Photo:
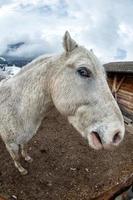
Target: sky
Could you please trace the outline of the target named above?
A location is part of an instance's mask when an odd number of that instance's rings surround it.
[[[68,30],[73,38],[81,45],[84,45],[88,49],[93,49],[94,52],[103,63],[112,61],[133,60],[133,0],[63,0],[0,0],[0,55],[6,54],[10,56],[27,57],[36,57],[42,54],[56,54],[62,52],[62,38],[66,30]],[[11,48],[11,46],[18,43],[22,44],[17,48]]]

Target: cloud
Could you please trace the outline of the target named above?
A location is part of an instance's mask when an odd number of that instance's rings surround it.
[[[126,50],[118,48],[116,52],[116,54],[114,58],[117,59],[121,59],[122,60],[126,59],[127,55],[127,54]]]
[[[62,37],[66,29],[69,30],[74,38],[81,44],[86,46],[88,49],[92,48],[98,57],[104,62],[126,59],[127,60],[132,60],[133,56],[133,26],[132,22],[133,16],[133,7],[132,0],[126,0],[128,1],[120,0],[115,1],[109,0],[83,0],[85,1],[77,0],[38,0],[1,0],[0,5],[0,55],[4,54],[7,50],[10,44],[15,44],[19,42],[24,42],[24,45],[12,51],[8,51],[9,55],[22,57],[37,56],[43,53],[59,53],[62,49]]]

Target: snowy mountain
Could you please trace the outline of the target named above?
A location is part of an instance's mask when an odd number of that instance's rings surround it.
[[[18,73],[21,69],[20,67],[16,67],[15,65],[13,66],[8,66],[6,65],[2,68],[0,68],[0,80],[10,77],[11,77]]]
[[[21,68],[14,65],[13,66],[9,66],[5,67],[5,72],[10,76],[12,76],[18,73],[21,69]]]
[[[2,53],[4,54],[0,55],[2,58],[1,60],[0,58],[0,63],[5,61],[2,59],[4,58],[8,64],[9,65],[15,65],[19,67],[21,67],[25,65],[31,61],[31,59],[32,61],[34,57],[24,57],[20,55],[19,56],[16,52],[22,49],[23,47],[24,45],[25,47],[25,42],[23,41],[22,41],[15,43],[11,43],[7,45],[6,50]],[[16,53],[16,57],[15,55]]]
[[[14,65],[20,67],[22,67],[27,64],[31,61],[33,60],[30,58],[15,57],[10,57],[12,56],[3,55],[5,56],[0,57],[0,65],[6,64],[10,66]]]
[[[0,80],[1,80],[5,78],[10,77],[14,75],[19,72],[21,68],[14,65],[9,65],[9,64],[5,58],[4,57],[0,57]]]
[[[12,76],[19,72],[21,68],[22,67],[30,62],[34,59],[34,57],[30,58],[32,57],[25,58],[21,56],[21,57],[17,56],[13,56],[12,53],[13,52],[17,51],[18,50],[20,49],[18,48],[22,48],[25,44],[25,42],[21,41],[20,42],[8,44],[6,49],[5,52],[4,51],[2,55],[0,55],[0,76],[5,77],[10,76]],[[1,80],[1,77],[0,78]]]

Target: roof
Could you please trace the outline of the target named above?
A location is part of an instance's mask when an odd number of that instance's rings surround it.
[[[124,62],[112,62],[104,64],[105,69],[107,72],[111,72],[124,73],[133,73],[133,61],[126,61]]]

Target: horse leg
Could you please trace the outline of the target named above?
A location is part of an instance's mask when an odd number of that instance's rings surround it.
[[[27,150],[27,145],[25,144],[26,145],[23,144],[21,145],[20,146],[21,150],[21,154],[22,156],[25,160],[26,161],[30,163],[34,160],[28,155]]]
[[[24,168],[23,168],[19,160],[20,160],[19,157],[19,145],[15,144],[16,143],[12,143],[10,144],[6,144],[6,147],[14,162],[15,166],[22,175],[25,175],[29,172]]]

